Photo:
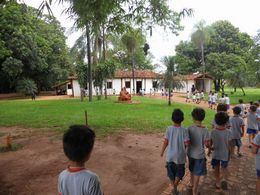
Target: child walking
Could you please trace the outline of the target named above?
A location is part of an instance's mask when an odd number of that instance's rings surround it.
[[[251,105],[249,109],[249,112],[247,114],[247,131],[249,144],[249,148],[253,147],[251,145],[252,141],[257,133],[258,133],[258,124],[260,120],[260,116],[258,116],[256,112],[257,108],[255,105]]]
[[[256,154],[255,160],[256,168],[257,179],[256,184],[256,194],[259,195],[260,193],[260,134],[258,134],[254,139],[252,144],[253,146],[252,150],[253,154]]]
[[[172,117],[173,125],[167,128],[165,133],[165,137],[161,152],[161,157],[162,157],[166,148],[167,148],[166,161],[167,174],[172,183],[173,187],[173,189],[172,193],[176,195],[179,194],[177,187],[180,181],[183,177],[185,173],[186,150],[186,148],[189,144],[189,139],[187,129],[181,127],[181,124],[184,119],[184,115],[182,111],[179,109],[175,109],[172,113]]]
[[[231,131],[226,128],[226,125],[229,120],[229,115],[225,112],[221,111],[215,114],[215,121],[217,126],[212,130],[211,135],[211,147],[209,151],[210,156],[210,152],[213,148],[213,152],[211,164],[213,166],[216,182],[215,187],[219,190],[222,186],[222,189],[227,190],[228,186],[227,185],[227,169],[229,160],[230,152],[232,141],[232,136]],[[221,168],[221,173],[220,170],[220,166]],[[221,178],[223,178],[222,182]]]
[[[241,108],[237,106],[233,108],[233,117],[230,118],[229,122],[231,126],[232,137],[232,141],[231,154],[234,154],[235,145],[237,148],[237,153],[238,157],[241,157],[243,155],[240,152],[240,148],[242,145],[241,137],[243,137],[244,133],[244,127],[245,129],[244,120],[240,117],[241,109]]]
[[[208,129],[204,126],[202,124],[203,119],[204,121],[205,115],[205,110],[201,108],[195,108],[192,112],[192,117],[194,124],[188,128],[188,131],[190,139],[190,145],[188,148],[189,165],[190,175],[191,176],[190,181],[190,187],[192,187],[192,193],[193,195],[197,195],[198,193],[198,188],[200,177],[206,175],[207,173],[205,153],[204,146],[209,147],[210,145],[210,135]]]
[[[74,194],[81,195],[102,195],[101,185],[98,176],[94,173],[90,171],[85,168],[85,164],[90,158],[94,143],[95,139],[95,133],[90,129],[86,126],[82,125],[75,125],[70,127],[65,133],[63,137],[63,149],[65,154],[68,158],[70,160],[70,164],[67,169],[61,172],[59,176],[58,183],[58,191],[59,195],[70,195]]]

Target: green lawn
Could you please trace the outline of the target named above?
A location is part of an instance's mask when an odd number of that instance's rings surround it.
[[[236,92],[232,94],[233,90],[232,88],[226,87],[225,89],[225,93],[226,93],[230,96],[231,104],[238,104],[238,100],[241,99],[243,99],[245,103],[249,103],[251,101],[256,101],[260,100],[260,88],[246,88],[244,89],[246,94],[244,97],[241,89],[237,89],[237,92]]]
[[[169,107],[166,101],[146,98],[142,97],[135,97],[134,100],[140,102],[137,104],[126,104],[116,103],[115,97],[110,97],[110,99],[98,101],[96,100],[90,103],[86,101],[80,103],[79,99],[34,101],[25,100],[0,101],[0,106],[1,110],[0,115],[0,126],[15,126],[39,128],[47,128],[57,130],[65,130],[69,125],[76,124],[85,124],[84,111],[87,110],[89,124],[93,129],[97,131],[98,135],[104,135],[120,131],[130,131],[147,133],[154,132],[163,132],[168,125],[171,125],[171,113],[174,108],[181,108],[185,113],[185,120],[183,126],[189,126],[192,122],[190,114],[194,106],[175,103]],[[207,110],[207,114],[205,123],[208,127],[213,118],[214,112],[210,110]]]

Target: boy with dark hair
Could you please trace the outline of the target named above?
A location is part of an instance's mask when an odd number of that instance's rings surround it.
[[[254,139],[252,144],[253,146],[252,150],[253,154],[256,154],[255,161],[256,165],[255,163],[257,175],[256,188],[256,194],[259,195],[260,193],[260,134],[258,134]]]
[[[231,126],[232,137],[232,141],[231,154],[234,154],[234,149],[236,145],[237,147],[237,154],[240,158],[242,155],[240,152],[240,147],[242,146],[241,137],[243,137],[244,133],[244,127],[245,129],[244,120],[240,117],[241,109],[241,108],[237,106],[233,108],[233,116],[229,121],[229,122]]]
[[[192,117],[194,124],[188,128],[188,131],[190,139],[191,144],[188,148],[189,166],[190,174],[191,178],[190,179],[190,187],[192,187],[192,193],[193,195],[197,195],[198,193],[198,188],[200,177],[206,175],[207,173],[205,153],[204,146],[209,147],[210,145],[210,135],[208,129],[204,126],[202,124],[203,119],[204,121],[205,115],[205,110],[201,108],[194,108],[192,112]]]
[[[162,157],[167,146],[166,163],[167,173],[172,183],[173,187],[173,194],[179,194],[177,187],[180,181],[183,177],[185,173],[186,150],[186,148],[189,144],[189,139],[187,129],[181,127],[181,124],[184,119],[184,113],[179,109],[174,109],[172,113],[172,116],[173,126],[169,126],[166,130],[165,137],[161,152],[161,157]]]
[[[243,119],[245,117],[246,111],[246,105],[244,103],[243,99],[240,99],[238,100],[239,104],[237,106],[241,108],[241,112],[240,115]]]
[[[63,146],[64,152],[70,161],[70,164],[67,169],[61,172],[59,176],[58,183],[58,191],[60,195],[70,195],[74,194],[81,195],[102,195],[101,185],[98,176],[94,173],[90,171],[85,169],[85,162],[89,160],[94,145],[95,139],[95,133],[91,129],[86,126],[82,125],[74,125],[69,127],[69,129],[64,133],[63,140]]]
[[[257,108],[255,105],[251,105],[249,109],[249,112],[247,114],[247,131],[249,143],[249,148],[253,147],[251,145],[252,141],[257,133],[258,133],[258,124],[260,120],[260,116],[258,116],[256,112]]]
[[[217,113],[216,113],[215,117],[216,127],[212,130],[211,135],[211,149],[209,150],[209,154],[210,156],[210,151],[213,150],[213,152],[211,164],[213,166],[215,178],[216,178],[216,183],[215,185],[218,190],[221,186],[224,190],[227,190],[227,180],[226,182],[227,176],[227,170],[229,158],[230,151],[230,147],[232,142],[232,138],[231,131],[227,129],[226,125],[229,120],[229,115],[225,112],[221,111]],[[223,178],[223,180],[220,184],[220,166],[221,166]]]

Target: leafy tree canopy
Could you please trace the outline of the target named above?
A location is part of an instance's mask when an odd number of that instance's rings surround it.
[[[10,1],[0,5],[0,80],[4,82],[0,87],[0,92],[7,92],[14,91],[18,81],[27,78],[32,80],[37,84],[38,90],[43,90],[50,89],[52,85],[61,80],[64,80],[70,68],[70,62],[68,56],[68,50],[65,41],[64,30],[56,19],[50,16],[45,15],[38,17],[36,9],[29,7],[24,4],[18,4],[14,1]]]

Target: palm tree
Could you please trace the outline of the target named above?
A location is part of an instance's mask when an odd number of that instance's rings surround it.
[[[195,27],[196,31],[192,34],[191,38],[193,43],[199,48],[201,55],[201,60],[203,76],[203,89],[205,92],[205,64],[204,49],[205,43],[206,45],[209,41],[209,37],[210,38],[208,30],[205,26],[206,22],[203,20],[202,20],[196,24]]]
[[[175,78],[179,75],[178,74],[176,67],[177,66],[175,63],[175,56],[165,56],[162,60],[162,61],[166,67],[166,70],[163,76],[163,78],[161,82],[161,86],[162,85],[166,88],[168,88],[168,95],[169,93],[168,103],[169,107],[171,104],[171,90],[175,89],[173,88],[179,89],[183,87],[183,83],[178,79]]]
[[[125,46],[126,46],[128,54],[128,57],[130,60],[132,68],[132,72],[133,88],[133,93],[135,93],[135,89],[134,76],[134,55],[137,43],[137,41],[135,37],[136,36],[134,36],[130,34],[125,34],[124,36],[123,34],[122,41]]]

